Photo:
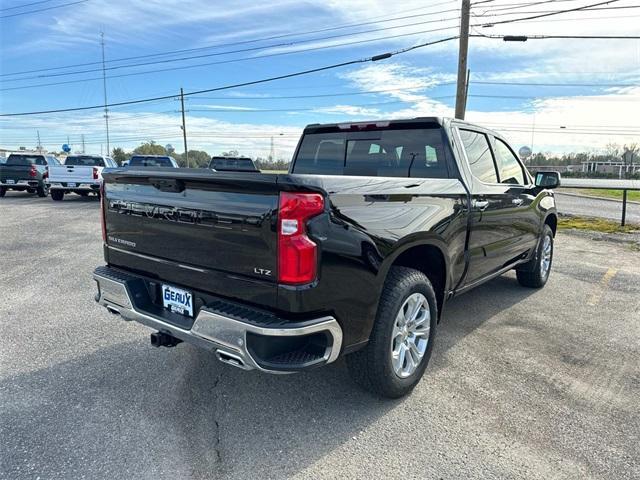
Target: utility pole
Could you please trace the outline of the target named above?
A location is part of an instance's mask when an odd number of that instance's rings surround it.
[[[269,162],[273,162],[274,160],[275,153],[274,144],[274,138],[275,137],[271,136],[270,141],[270,153],[268,158]]]
[[[186,124],[185,120],[184,97],[183,89],[181,86],[180,91],[181,106],[182,116],[182,126],[184,146],[185,156],[185,160],[188,169],[189,167],[189,163],[187,143]]]
[[[84,134],[81,134],[82,151],[83,154],[85,154],[85,139]]]
[[[467,62],[468,52],[471,0],[462,0],[459,46],[456,100],[455,113],[455,118],[464,120],[465,114],[466,95],[465,94],[467,87]]]
[[[42,150],[41,140],[40,137],[39,130],[37,130],[37,149],[40,153]]]
[[[109,155],[110,146],[109,133],[108,109],[107,106],[108,103],[107,96],[106,71],[105,62],[104,32],[101,32],[102,63],[103,82],[104,102],[104,113],[106,129],[106,137],[107,155]]]

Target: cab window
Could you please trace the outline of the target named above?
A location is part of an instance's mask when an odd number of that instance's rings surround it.
[[[487,137],[485,134],[469,130],[460,129],[459,131],[461,140],[464,147],[469,164],[473,175],[481,181],[487,183],[498,183],[498,179],[495,165]]]
[[[525,177],[522,167],[516,157],[506,143],[495,137],[495,149],[496,159],[500,174],[500,179],[501,183],[525,185]]]

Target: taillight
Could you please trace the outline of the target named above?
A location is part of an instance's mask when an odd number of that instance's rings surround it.
[[[30,170],[29,172],[29,176],[32,177],[36,177],[38,172],[34,164],[31,164]]]
[[[98,175],[98,169],[97,167],[93,167],[93,179],[96,180],[99,178]]]
[[[311,218],[323,212],[324,208],[324,200],[321,194],[307,193],[297,193],[281,192],[279,198],[278,241],[278,281],[285,284],[296,285],[311,283],[317,278],[317,245],[307,236],[305,222]]]
[[[101,211],[100,215],[101,221],[101,226],[103,243],[106,243],[106,215],[105,192],[105,186],[104,181],[100,187],[100,193]]]

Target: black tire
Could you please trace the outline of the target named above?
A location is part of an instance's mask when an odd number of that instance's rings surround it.
[[[54,189],[56,190],[51,190],[50,192],[52,200],[57,201],[62,201],[64,197],[64,191],[62,190]]]
[[[45,184],[45,186],[37,188],[37,193],[38,197],[47,197],[49,193],[49,190],[47,186]]]
[[[30,188],[28,188],[26,189],[27,193],[32,194],[36,192],[36,189]]]
[[[2,186],[1,188],[0,186],[0,197],[4,197],[6,193],[7,190],[6,187]]]
[[[423,375],[432,352],[438,315],[436,296],[428,277],[420,271],[404,267],[391,267],[384,285],[374,325],[367,346],[360,350],[346,357],[348,368],[353,379],[363,388],[379,395],[390,398],[399,398],[411,392]],[[422,294],[428,302],[430,318],[426,349],[415,370],[409,376],[402,378],[395,372],[392,360],[392,339],[398,313],[410,296],[416,293]]]
[[[554,242],[553,233],[550,227],[545,224],[543,230],[535,255],[531,261],[521,267],[516,269],[517,280],[523,286],[530,288],[542,288],[547,283],[551,270],[553,258],[553,248]],[[545,255],[545,246],[548,240],[550,249]],[[541,266],[548,258],[548,267],[544,268]]]
[[[86,197],[88,196],[88,192],[84,191],[77,191],[79,192],[75,192],[82,197]]]

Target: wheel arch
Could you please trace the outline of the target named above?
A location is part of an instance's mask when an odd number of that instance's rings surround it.
[[[446,293],[449,289],[451,281],[449,271],[450,261],[446,245],[442,240],[435,238],[416,240],[405,244],[400,248],[396,249],[388,258],[381,273],[383,279],[382,284],[386,281],[390,268],[394,266],[402,266],[415,269],[424,273],[429,279],[434,289],[438,306],[438,322],[440,318],[446,298]]]
[[[544,220],[543,225],[549,225],[552,231],[554,237],[556,236],[558,221],[558,217],[556,213],[552,212],[547,215]]]

